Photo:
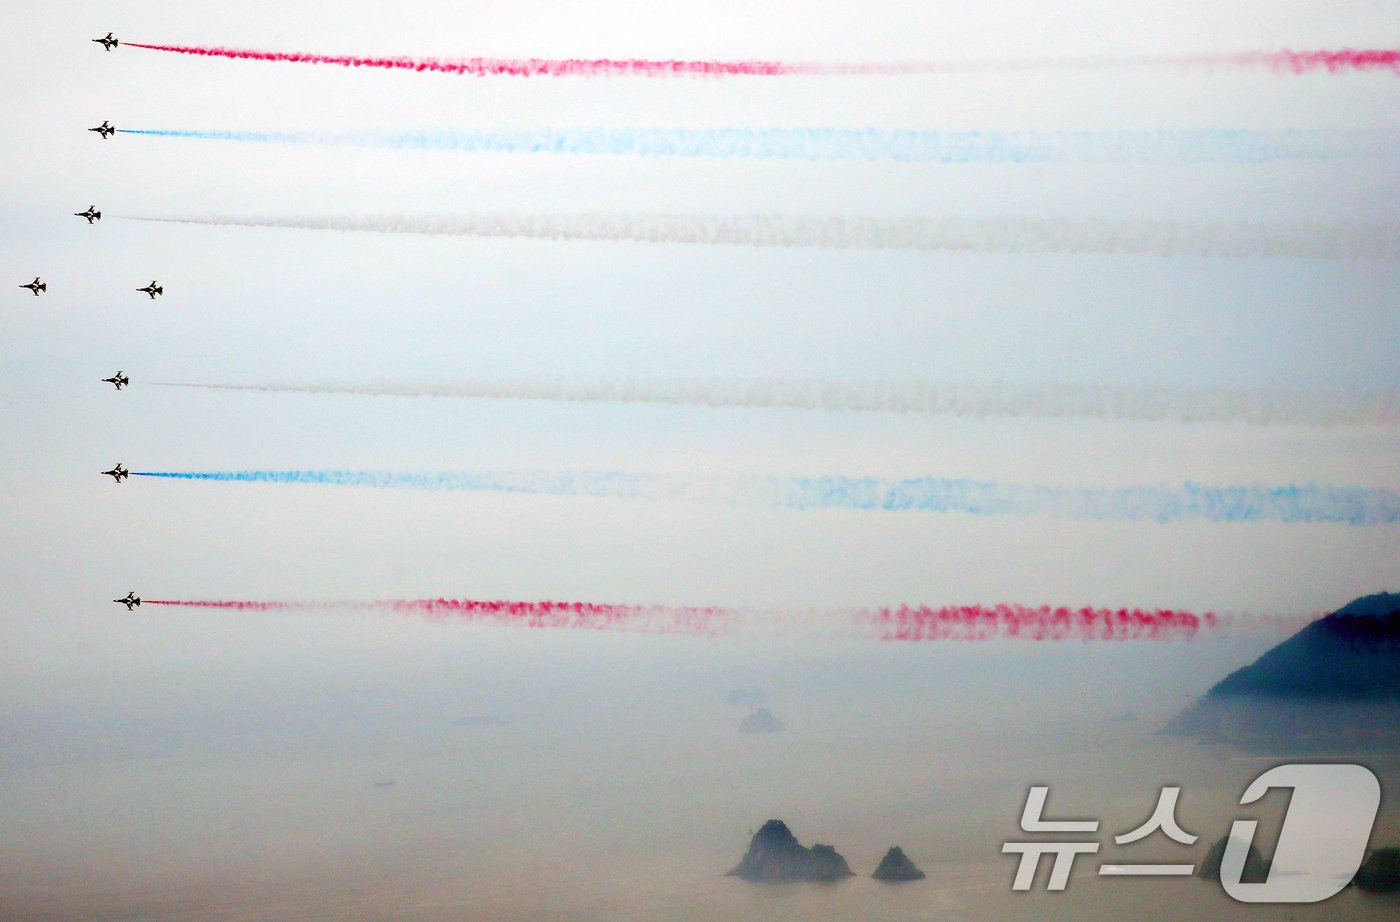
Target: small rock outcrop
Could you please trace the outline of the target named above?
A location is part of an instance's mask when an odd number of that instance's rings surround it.
[[[747,715],[742,719],[739,729],[741,733],[777,733],[785,730],[785,724],[775,716],[769,708],[763,707],[758,709]]]
[[[814,844],[810,849],[802,846],[784,823],[772,818],[752,838],[747,853],[729,875],[756,882],[831,881],[854,875],[845,859],[830,845]]]
[[[895,846],[889,849],[877,868],[871,876],[877,880],[890,881],[911,881],[924,879],[927,875],[913,863],[904,853],[901,847]]]
[[[1400,892],[1400,848],[1390,847],[1375,850],[1368,857],[1353,879],[1353,883],[1360,889],[1372,892],[1385,892],[1389,893]]]
[[[1230,838],[1227,834],[1221,838],[1212,846],[1197,873],[1198,878],[1217,882],[1221,881],[1221,869],[1227,844]],[[1241,876],[1242,883],[1264,883],[1268,876],[1270,864],[1262,855],[1255,845],[1250,843]]]

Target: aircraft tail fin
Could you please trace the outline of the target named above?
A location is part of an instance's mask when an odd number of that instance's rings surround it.
[[[47,290],[47,284],[45,283],[40,283],[38,286],[39,289],[45,291]]]
[[[153,289],[159,294],[163,294],[163,286],[157,286]]]

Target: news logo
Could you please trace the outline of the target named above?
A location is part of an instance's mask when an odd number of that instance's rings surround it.
[[[1220,869],[1220,881],[1227,895],[1244,903],[1316,903],[1344,890],[1361,867],[1380,802],[1380,784],[1371,770],[1357,764],[1286,764],[1269,769],[1252,781],[1239,800],[1241,806],[1257,802],[1272,789],[1287,788],[1292,791],[1269,872],[1264,882],[1243,882],[1246,860],[1257,832],[1258,820],[1236,819],[1232,824]],[[1076,839],[1056,841],[1010,841],[1003,843],[1002,853],[1020,855],[1011,890],[1030,891],[1042,858],[1053,855],[1045,889],[1052,892],[1065,890],[1077,856],[1097,854],[1101,843],[1091,838],[1101,827],[1098,819],[1058,820],[1043,818],[1049,786],[1030,787],[1019,825],[1024,833],[1074,834]],[[1180,844],[1193,845],[1200,837],[1183,829],[1175,817],[1181,787],[1162,787],[1152,814],[1141,826],[1113,837],[1117,845],[1130,845],[1158,831]],[[1097,868],[1099,877],[1150,876],[1189,876],[1195,871],[1195,864],[1103,864]]]

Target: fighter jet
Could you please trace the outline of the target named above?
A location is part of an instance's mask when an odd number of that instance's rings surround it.
[[[101,220],[101,212],[95,209],[95,205],[90,205],[86,212],[74,213],[77,216],[86,218],[89,224],[93,224],[95,220]]]
[[[105,475],[114,477],[114,482],[119,483],[129,476],[129,471],[119,462],[110,470],[99,473]]]
[[[124,386],[129,386],[129,379],[119,370],[114,376],[107,378],[101,380],[105,383],[112,383],[118,391]]]
[[[130,591],[126,597],[114,600],[115,603],[126,605],[128,611],[132,611],[136,607],[141,606],[141,599],[135,596],[134,591]]]
[[[113,33],[109,31],[105,37],[92,39],[91,41],[103,45],[105,50],[108,52],[119,45],[119,40],[113,37]]]
[[[115,126],[109,125],[107,120],[104,119],[103,123],[99,126],[87,130],[91,131],[98,132],[103,139],[107,139],[116,132]]]
[[[46,283],[41,282],[40,278],[36,276],[33,282],[19,286],[19,287],[29,289],[37,297],[41,291],[46,291],[47,287]]]
[[[153,301],[159,295],[163,295],[163,287],[158,285],[154,279],[149,285],[135,290],[148,294]]]

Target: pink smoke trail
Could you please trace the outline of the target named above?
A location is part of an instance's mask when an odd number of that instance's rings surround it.
[[[1289,50],[1187,55],[1072,57],[1058,58],[891,63],[814,63],[749,60],[726,61],[700,60],[497,58],[480,57],[457,59],[429,57],[343,55],[201,46],[122,42],[122,46],[198,56],[272,62],[287,62],[479,76],[639,76],[646,77],[813,76],[891,76],[984,71],[1111,69],[1142,67],[1265,69],[1290,74],[1386,71],[1400,75],[1400,49],[1351,49]]]

